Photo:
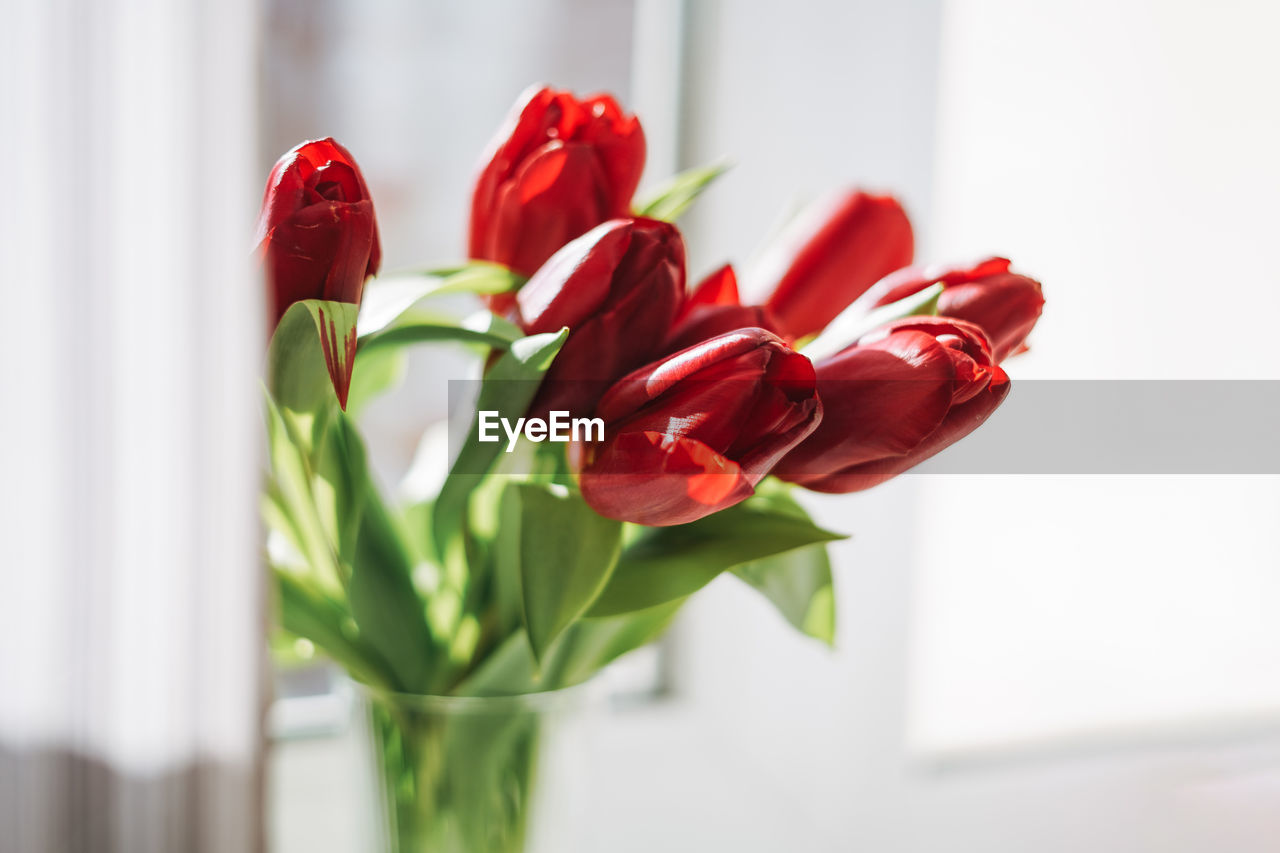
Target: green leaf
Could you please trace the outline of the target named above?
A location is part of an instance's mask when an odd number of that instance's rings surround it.
[[[472,331],[486,333],[501,339],[507,343],[503,348],[524,336],[524,332],[518,325],[487,310],[480,310],[464,318],[459,325]]]
[[[500,349],[506,349],[513,341],[508,337],[485,330],[475,330],[456,325],[451,325],[434,322],[415,322],[391,327],[361,340],[361,354],[367,351],[374,351],[389,346],[401,346],[429,342],[451,341],[483,345]]]
[[[495,263],[480,261],[473,261],[456,267],[435,271],[443,279],[440,285],[432,291],[431,296],[450,293],[471,293],[483,295],[492,295],[519,290],[526,281],[524,277],[504,266]]]
[[[267,367],[268,385],[278,406],[300,412],[317,411],[335,396],[345,406],[356,347],[356,324],[360,306],[350,303],[311,299],[298,302],[289,307],[273,334],[268,350]]]
[[[508,695],[556,689],[585,682],[614,660],[653,641],[665,631],[685,601],[681,599],[646,609],[604,618],[582,618],[572,624],[551,646],[540,665],[533,654],[526,631],[514,631],[470,674],[453,691],[459,695],[483,696]]]
[[[477,417],[472,423],[460,451],[435,503],[433,518],[433,540],[442,565],[459,556],[462,539],[462,528],[468,497],[494,463],[503,447],[503,442],[479,442],[479,411],[498,411],[501,417],[515,419],[523,416],[537,391],[538,384],[568,336],[568,328],[556,333],[547,333],[519,339],[490,368],[483,382],[476,406]]]
[[[280,410],[268,393],[265,397],[270,470],[265,497],[264,515],[267,522],[286,536],[296,549],[319,582],[334,588],[341,588],[342,574],[333,540],[319,510],[310,458],[304,449],[309,446],[309,438],[293,412]]]
[[[412,308],[405,311],[389,326],[360,337],[348,402],[347,411],[357,413],[375,397],[400,383],[403,377],[406,363],[405,347],[421,343],[460,343],[479,349],[482,356],[492,349],[506,349],[524,334],[518,327],[488,311],[480,311],[460,320],[445,314]]]
[[[401,315],[426,298],[459,293],[490,295],[517,290],[526,281],[523,277],[500,265],[477,261],[455,267],[402,275],[384,276],[369,282],[364,289],[358,335],[363,337],[377,332],[394,324]]]
[[[650,607],[688,596],[707,584],[722,572],[742,564],[810,545],[840,539],[841,535],[824,530],[785,506],[779,506],[773,496],[752,497],[735,506],[689,524],[645,529],[626,547],[608,584],[589,612],[589,616],[606,616]]]
[[[272,571],[276,584],[280,626],[286,631],[308,640],[346,670],[352,677],[376,687],[392,689],[394,679],[385,662],[374,651],[363,644],[351,616],[340,602],[318,590],[301,578],[288,571],[276,568]]]
[[[835,641],[835,600],[830,565],[825,543],[790,551],[740,565],[730,571],[767,597],[790,623],[803,632],[830,645]],[[794,498],[794,487],[770,476],[757,486],[756,498],[777,511],[801,519],[809,519],[808,513]]]
[[[331,541],[335,545],[340,563],[347,568],[348,577],[355,561],[357,545],[361,533],[364,509],[369,495],[370,485],[364,448],[354,428],[352,415],[339,415],[320,436],[311,458],[315,474],[312,487],[313,500]]]
[[[610,663],[625,654],[649,644],[665,632],[686,600],[677,599],[656,606],[611,617],[579,619],[566,633],[563,639],[553,650],[554,656],[544,663],[545,678],[557,688],[585,682]]]
[[[434,501],[429,499],[409,503],[401,508],[401,516],[404,523],[406,544],[415,562],[429,561],[434,558],[435,551],[430,541],[430,522]]]
[[[677,220],[700,194],[717,178],[728,170],[730,163],[719,163],[709,166],[691,169],[680,173],[659,187],[644,201],[636,205],[637,215],[673,222]]]
[[[733,573],[763,594],[793,626],[811,636],[832,646],[835,638],[835,599],[830,564],[825,543],[790,551],[740,565],[732,569]],[[757,496],[777,511],[808,520],[808,513],[795,499],[790,485],[771,477],[761,482],[757,489]]]
[[[603,589],[617,561],[621,545],[621,523],[598,515],[577,495],[558,485],[514,482],[507,485],[501,504],[501,532],[497,544],[498,574],[501,581],[515,580],[519,585],[523,618],[535,658],[542,660],[553,641],[588,608]]]
[[[418,597],[412,582],[413,564],[409,551],[369,474],[363,444],[350,419],[344,414],[333,423],[331,446],[345,477],[342,487],[352,490],[352,500],[346,507],[346,512],[357,516],[357,522],[345,517],[343,525],[355,528],[355,542],[350,546],[351,564],[348,596],[361,639],[386,660],[399,691],[418,692],[429,688],[430,667],[435,650],[433,638],[427,623],[423,603]]]
[[[830,564],[825,543],[797,549],[737,566],[732,572],[764,595],[789,623],[804,633],[830,645],[835,643],[835,597]]]
[[[856,302],[838,316],[815,338],[801,348],[801,352],[815,362],[837,354],[871,331],[894,320],[912,316],[936,316],[938,299],[944,288],[940,282],[903,299],[869,311]]]
[[[358,349],[346,411],[354,416],[362,412],[368,404],[382,394],[400,385],[404,378],[407,366],[407,354],[403,348],[388,346],[378,347],[369,352],[367,347],[361,345]]]

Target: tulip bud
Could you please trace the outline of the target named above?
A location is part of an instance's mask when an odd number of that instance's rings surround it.
[[[970,322],[981,327],[991,340],[993,357],[997,363],[1025,348],[1024,343],[1042,312],[1044,301],[1040,283],[1026,276],[1010,272],[1011,262],[1006,258],[992,257],[968,266],[935,266],[906,268],[891,274],[877,284],[868,297],[874,297],[873,307],[888,304],[911,295],[936,282],[943,283],[944,289],[937,303],[938,314]]]
[[[831,197],[803,212],[761,259],[761,291],[770,293],[765,303],[790,336],[797,339],[816,333],[883,276],[912,262],[914,239],[910,222],[900,203],[892,196],[878,196],[855,190]]]
[[[643,218],[609,220],[561,248],[516,295],[519,320],[526,334],[553,332],[567,326],[571,331],[544,380],[533,410],[541,412],[555,408],[589,416],[597,400],[615,380],[661,354],[661,347],[685,296],[685,250],[680,232],[669,223]]]
[[[580,100],[571,93],[543,87],[526,91],[490,145],[474,190],[470,222],[469,255],[474,259],[503,263],[524,276],[532,275],[549,257],[568,242],[609,219],[628,215],[645,160],[645,139],[636,116],[625,114],[611,96],[599,95]],[[510,299],[492,301],[504,309],[510,306]]]
[[[331,138],[299,144],[278,160],[269,177],[257,228],[258,247],[263,256],[271,303],[271,328],[276,326],[291,304],[311,298],[356,304],[360,302],[365,281],[378,271],[381,253],[373,205],[365,181],[349,152]]]
[[[670,354],[722,334],[742,328],[757,327],[780,335],[780,325],[765,306],[741,305],[735,273],[731,265],[725,265],[705,278],[689,296],[676,320],[665,349]]]
[[[945,317],[912,317],[889,323],[816,366],[818,389],[824,408],[824,419],[816,431],[777,465],[776,476],[817,491],[844,493],[869,488],[908,470],[976,429],[1001,403],[1011,387],[1005,372],[995,364],[986,335],[975,325]]]
[[[811,433],[822,418],[812,364],[774,335],[762,329],[741,329],[717,337],[639,369],[614,385],[600,402],[596,414],[606,422],[604,442],[582,447],[580,486],[584,498],[601,516],[661,527],[694,521],[746,499],[778,460]]]

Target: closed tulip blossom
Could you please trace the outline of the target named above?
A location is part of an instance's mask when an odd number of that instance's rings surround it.
[[[263,254],[271,304],[271,324],[274,328],[290,305],[305,299],[320,299],[359,304],[366,280],[378,271],[381,255],[374,210],[365,181],[350,153],[331,138],[302,143],[281,157],[270,174],[257,227],[258,248]]]
[[[711,339],[637,370],[611,388],[596,410],[605,423],[605,440],[582,448],[579,483],[584,498],[600,515],[646,525],[665,526],[694,521],[746,499],[775,463],[813,431],[823,417],[812,363],[776,336],[762,329],[741,329]]]
[[[662,354],[662,345],[685,296],[685,247],[679,231],[670,223],[642,218],[607,221],[565,246],[544,265],[517,294],[517,317],[527,335],[554,332],[568,326],[571,332],[547,374],[533,408],[539,412],[560,408],[578,415],[589,415],[600,396],[620,377]]]
[[[606,220],[627,215],[644,166],[646,145],[638,118],[625,112],[609,94],[579,99],[571,93],[544,87],[527,91],[489,146],[474,188],[470,218],[469,254],[473,258],[501,263],[529,277],[558,249]],[[505,310],[510,299],[496,300]]]
[[[995,362],[988,339],[978,326],[948,317],[909,317],[879,328],[841,352],[816,364],[818,390],[824,405],[824,419],[814,433],[781,461],[774,472],[781,478],[817,491],[841,493],[866,489],[899,475],[972,432],[1000,405],[1011,387],[1005,373]]]
[[[741,304],[736,277],[732,265],[725,265],[706,277],[692,292],[683,307],[668,338],[666,351],[675,352],[721,334],[741,328],[755,327],[781,334],[780,324],[764,306]]]
[[[887,276],[868,293],[875,308],[907,297],[935,283],[943,284],[937,307],[938,314],[974,323],[982,328],[991,341],[994,360],[998,363],[1025,348],[1025,341],[1041,314],[1044,303],[1040,282],[1010,271],[1011,261],[1000,257],[992,257],[967,266],[934,266],[905,268]]]
[[[301,144],[284,155],[275,165],[268,180],[257,228],[258,250],[263,260],[268,291],[271,329],[276,327],[291,304],[311,298],[359,305],[366,280],[378,272],[381,253],[373,204],[362,174],[349,152],[331,138]],[[330,319],[328,332],[321,337],[325,360],[340,406],[346,406],[356,345],[354,331],[344,336]]]
[[[885,275],[910,263],[914,252],[913,231],[905,210],[894,197],[853,190],[829,197],[803,212],[768,250],[759,263],[759,291],[768,294],[765,304],[792,338],[802,338],[820,331],[837,315]]]

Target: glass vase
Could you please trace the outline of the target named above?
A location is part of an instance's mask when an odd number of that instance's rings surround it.
[[[589,684],[555,691],[504,697],[459,697],[383,693],[360,687],[368,712],[368,729],[380,790],[381,837],[375,849],[392,853],[575,853],[586,850],[588,740],[599,705]]]

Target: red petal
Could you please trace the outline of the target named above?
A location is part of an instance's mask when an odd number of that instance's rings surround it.
[[[886,275],[866,295],[869,307],[879,307],[905,298],[933,284],[941,282],[947,287],[978,280],[987,276],[1009,271],[1011,262],[1005,258],[993,256],[967,265],[920,265],[903,268]]]
[[[822,420],[814,432],[780,462],[775,472],[784,478],[804,483],[813,478],[854,465],[909,453],[941,425],[952,405],[955,372],[951,356],[933,337],[922,332],[902,331],[872,343],[852,347],[817,366],[818,390],[823,406]]]
[[[620,380],[600,402],[596,412],[607,421],[618,421],[636,412],[650,401],[664,393],[677,383],[714,364],[735,358],[767,344],[785,345],[779,338],[762,329],[740,329],[703,342],[659,361],[638,369]]]
[[[603,447],[579,479],[583,497],[601,515],[640,524],[662,526],[692,522],[739,502],[752,494],[753,487],[736,463],[716,453],[697,441],[649,432],[623,434]]]
[[[726,264],[703,279],[694,289],[686,303],[686,310],[702,306],[740,306],[740,299],[736,276],[731,265]]]
[[[976,430],[994,412],[1007,396],[1011,385],[1003,371],[996,367],[992,381],[984,390],[968,402],[951,410],[943,424],[908,454],[898,457],[887,458],[796,481],[807,488],[828,493],[845,493],[864,490],[894,478],[930,458]]]
[[[580,102],[572,93],[541,87],[526,91],[490,144],[472,196],[469,244],[470,257],[504,263],[529,276],[560,246],[608,218],[626,215],[643,167],[645,152],[644,136],[634,116],[626,116],[608,95]],[[576,149],[578,153],[558,156],[576,161],[570,164],[539,164],[533,172],[524,174],[538,153],[553,149]],[[534,196],[545,196],[546,182],[566,188],[541,199],[536,209],[525,211],[519,208]],[[519,193],[511,191],[512,182],[527,184]],[[574,174],[559,176],[560,167]]]
[[[890,196],[876,196],[853,190],[809,209],[764,258],[762,265],[771,272],[770,293],[766,304],[793,338],[800,338],[819,331],[883,276],[911,262],[914,242],[910,221],[899,202]]]
[[[608,199],[602,190],[603,181],[598,162],[588,149],[556,142],[549,143],[525,160],[518,172],[498,189],[494,199],[490,226],[485,239],[473,256],[503,264],[526,276],[533,274],[559,249],[606,219],[609,213]]]

